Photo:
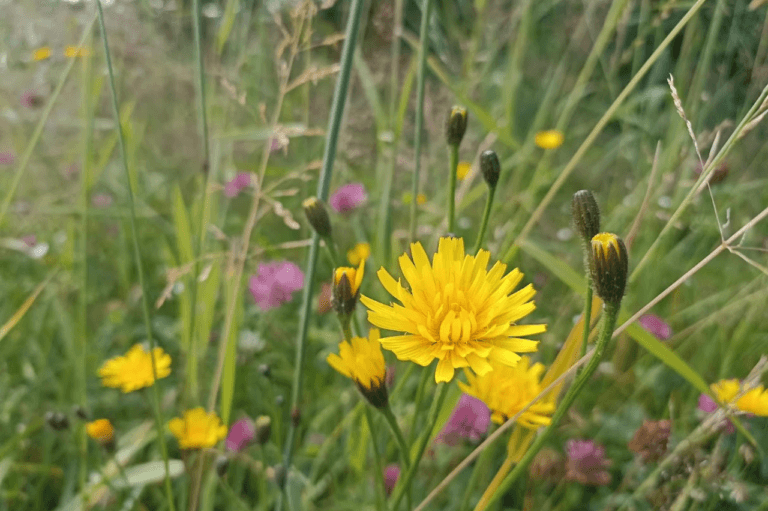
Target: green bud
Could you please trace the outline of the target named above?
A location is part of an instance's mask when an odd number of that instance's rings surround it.
[[[468,119],[466,108],[459,106],[453,106],[450,111],[446,127],[446,136],[448,144],[452,146],[456,146],[460,145],[466,131]]]
[[[324,204],[320,200],[315,197],[310,197],[303,201],[302,205],[307,218],[312,227],[321,237],[326,238],[331,236],[331,225],[330,218]]]
[[[590,270],[594,287],[596,293],[604,302],[617,306],[621,303],[625,290],[628,272],[628,253],[624,243],[616,234],[606,233],[599,233],[593,237],[591,241]]]
[[[494,150],[485,150],[480,157],[480,166],[483,177],[490,188],[495,188],[498,182],[501,170],[499,160]]]
[[[255,439],[258,444],[263,445],[268,441],[271,435],[271,417],[262,415],[257,418],[255,422]]]
[[[592,240],[592,238],[600,232],[600,212],[599,207],[591,191],[587,190],[582,190],[575,193],[572,200],[572,217],[575,226],[583,240],[588,243]]]

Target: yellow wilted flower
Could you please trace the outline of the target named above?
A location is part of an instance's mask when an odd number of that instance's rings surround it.
[[[186,449],[208,448],[212,447],[221,440],[225,438],[227,434],[227,427],[221,424],[220,418],[213,412],[207,413],[201,406],[197,408],[185,411],[182,418],[173,418],[168,424],[169,430],[177,439],[181,448]]]
[[[347,258],[349,262],[352,266],[357,266],[362,262],[367,260],[371,253],[370,243],[357,243],[352,249],[347,252]]]
[[[152,358],[149,352],[140,344],[136,344],[123,356],[119,356],[106,361],[97,372],[102,379],[102,384],[107,387],[120,388],[125,394],[142,388],[151,386],[155,380],[152,367]],[[158,379],[167,377],[170,373],[171,357],[157,346],[154,351],[154,355]]]
[[[350,342],[344,341],[339,344],[339,355],[334,353],[327,356],[327,361],[330,366],[343,375],[353,380],[361,392],[372,405],[378,408],[386,406],[388,398],[387,389],[385,384],[386,370],[385,362],[379,342],[380,334],[378,329],[372,328],[369,333],[369,338],[353,337]]]
[[[50,47],[46,46],[36,49],[33,53],[33,61],[41,61],[47,59],[51,56],[51,52]]]
[[[545,149],[555,149],[562,145],[564,138],[563,133],[557,130],[548,130],[546,131],[538,132],[535,137],[535,144],[539,147]]]
[[[457,166],[457,180],[463,180],[467,176],[471,169],[471,163],[466,161],[461,161]]]
[[[493,370],[479,377],[467,372],[468,384],[459,382],[459,387],[465,392],[483,401],[492,411],[492,420],[499,424],[514,416],[537,396],[543,388],[540,382],[545,368],[541,363],[530,364],[530,359],[524,355],[514,367],[507,366],[496,362],[491,362]],[[533,429],[550,424],[551,420],[550,416],[555,410],[555,403],[551,397],[537,401],[518,418],[517,422],[526,428]]]
[[[521,338],[546,331],[546,325],[518,325],[514,323],[534,311],[535,305],[531,300],[535,293],[532,285],[511,293],[524,276],[517,268],[505,275],[506,265],[498,261],[488,272],[489,252],[481,249],[476,256],[465,255],[463,238],[441,238],[431,264],[420,242],[411,244],[412,258],[405,254],[399,257],[400,269],[411,287],[409,292],[382,267],[377,274],[385,289],[403,304],[385,305],[365,296],[360,299],[369,308],[368,319],[374,326],[406,334],[381,339],[382,347],[394,352],[399,360],[410,360],[425,367],[435,359],[439,360],[435,375],[436,382],[452,380],[456,368],[468,367],[481,376],[492,370],[491,360],[513,367],[520,359],[518,353],[536,351],[538,342]]]
[[[733,405],[741,411],[760,416],[768,416],[768,392],[760,385],[748,391],[734,403],[736,397],[742,389],[738,379],[731,379],[729,380],[723,380],[711,385],[711,388],[720,402]]]
[[[91,53],[89,48],[85,47],[67,46],[64,51],[65,58],[66,57],[72,58],[77,57],[85,57],[90,56]]]

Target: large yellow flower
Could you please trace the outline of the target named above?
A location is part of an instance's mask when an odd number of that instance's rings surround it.
[[[728,380],[722,380],[710,386],[720,402],[728,404],[735,404],[735,407],[741,411],[760,416],[768,416],[768,392],[760,385],[748,391],[737,400],[734,399],[741,390],[741,385],[737,379],[732,379]]]
[[[201,406],[193,409],[185,411],[183,418],[173,418],[168,424],[170,431],[177,439],[181,448],[186,449],[208,448],[212,447],[227,436],[227,427],[221,424],[220,418],[213,412],[207,413]]]
[[[123,356],[119,356],[106,361],[97,372],[102,379],[102,384],[107,387],[120,388],[125,394],[142,388],[151,386],[155,380],[152,368],[152,358],[149,352],[140,344],[136,344]],[[170,373],[171,357],[157,346],[154,350],[154,355],[158,379],[167,377]]]
[[[524,355],[519,362],[513,367],[503,365],[492,361],[493,370],[482,376],[476,376],[466,372],[469,384],[459,383],[459,387],[465,392],[483,401],[492,411],[491,419],[499,425],[515,415],[541,392],[542,388],[540,381],[545,368],[541,363],[530,364],[530,359]],[[530,429],[536,429],[541,426],[549,425],[551,421],[550,415],[555,411],[555,404],[551,397],[537,401],[516,420],[521,425]]]
[[[536,351],[538,342],[520,338],[529,335],[544,332],[546,325],[516,325],[515,323],[534,310],[535,306],[531,299],[536,292],[531,285],[512,293],[523,276],[516,268],[505,276],[506,265],[497,261],[488,272],[489,252],[481,249],[476,256],[465,255],[463,238],[441,238],[431,264],[421,244],[411,244],[412,260],[406,253],[399,258],[400,267],[411,288],[409,292],[382,267],[377,274],[384,288],[403,304],[385,305],[362,295],[361,300],[369,309],[368,318],[371,323],[381,328],[397,331],[405,334],[381,339],[382,346],[394,352],[399,360],[410,360],[422,366],[428,366],[435,358],[439,359],[435,375],[436,382],[449,381],[453,378],[455,368],[469,367],[480,376],[492,370],[491,360],[513,367],[521,358],[517,353]]]
[[[380,408],[386,405],[388,397],[385,383],[386,371],[385,361],[381,349],[379,340],[380,334],[378,329],[372,328],[369,333],[369,338],[353,337],[350,342],[344,341],[339,344],[339,354],[331,354],[326,358],[330,366],[343,375],[353,380],[365,397],[375,406]]]

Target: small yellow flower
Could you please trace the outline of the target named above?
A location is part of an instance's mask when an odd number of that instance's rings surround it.
[[[452,380],[456,368],[470,367],[476,374],[483,375],[492,370],[491,360],[513,367],[521,359],[519,353],[536,351],[538,342],[521,338],[546,331],[546,325],[519,325],[515,323],[535,310],[535,304],[531,300],[535,294],[532,284],[512,293],[524,276],[517,268],[504,276],[507,265],[497,261],[489,271],[490,251],[479,250],[477,256],[465,255],[463,238],[441,238],[431,263],[420,242],[411,244],[411,256],[404,254],[399,258],[400,268],[409,285],[408,290],[382,267],[377,275],[385,289],[403,304],[386,305],[363,295],[360,300],[369,308],[368,321],[377,327],[405,333],[401,335],[381,339],[382,346],[394,352],[399,360],[409,360],[426,367],[435,359],[439,359],[435,375],[435,382],[447,382]]]
[[[741,411],[760,416],[768,416],[768,393],[761,384],[745,393],[742,397],[735,401],[735,407]],[[723,380],[711,385],[711,388],[720,402],[728,404],[734,404],[733,401],[742,389],[738,379],[731,379],[729,380]]]
[[[471,169],[471,162],[463,161],[458,164],[457,169],[457,180],[463,180],[467,176]]]
[[[136,344],[123,356],[119,356],[106,361],[97,372],[102,379],[102,384],[107,387],[120,388],[125,394],[142,388],[151,386],[155,380],[152,368],[152,355],[140,344]],[[171,357],[157,346],[154,351],[154,355],[158,379],[167,377],[170,373]]]
[[[94,421],[86,424],[86,432],[88,436],[103,445],[113,442],[115,430],[111,422],[107,419],[98,419]]]
[[[378,329],[372,328],[369,333],[369,338],[353,337],[351,343],[344,341],[339,344],[339,354],[330,354],[327,358],[328,365],[343,375],[353,380],[359,389],[372,405],[380,408],[386,405],[388,397],[385,383],[386,367],[379,340],[380,334]]]
[[[338,287],[343,277],[345,275],[350,285],[351,294],[356,295],[362,282],[364,274],[365,260],[361,260],[358,268],[346,267],[340,267],[335,269],[334,276],[334,285]]]
[[[78,57],[85,57],[90,56],[90,49],[87,47],[67,46],[64,51],[65,57],[73,58]]]
[[[467,371],[468,385],[459,381],[459,387],[465,392],[482,400],[492,411],[491,419],[499,425],[515,415],[541,392],[542,388],[540,381],[545,368],[541,363],[530,364],[530,359],[524,355],[514,367],[492,362],[493,370],[482,376],[476,376]],[[535,403],[519,417],[517,422],[526,428],[533,429],[551,424],[550,416],[555,410],[555,404],[550,397]]]
[[[51,52],[50,47],[46,46],[34,50],[33,54],[33,61],[41,61],[47,59],[51,56]]]
[[[555,149],[562,145],[564,138],[563,133],[557,130],[548,130],[546,131],[538,132],[535,137],[535,144],[539,147],[545,149]]]
[[[426,203],[427,201],[427,197],[425,194],[421,193],[420,192],[417,196],[417,203],[418,205],[422,205]]]
[[[359,295],[359,290],[364,276],[365,260],[361,260],[357,269],[349,267],[340,267],[335,269],[334,274],[332,305],[338,315],[348,321],[355,309]]]
[[[360,262],[367,260],[371,253],[370,244],[364,242],[362,243],[357,243],[352,249],[347,252],[347,257],[349,262],[352,266],[356,266],[360,264]]]
[[[225,438],[227,434],[227,427],[221,423],[220,419],[215,412],[207,413],[201,406],[197,408],[185,411],[182,418],[173,418],[168,424],[170,431],[177,439],[182,449],[189,449],[208,448],[212,447],[221,440]]]

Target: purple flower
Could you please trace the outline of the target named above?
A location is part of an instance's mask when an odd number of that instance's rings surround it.
[[[605,459],[605,451],[604,447],[590,440],[569,440],[566,444],[566,449],[568,457],[566,466],[567,470],[566,475],[566,480],[576,481],[582,484],[596,486],[605,485],[609,484],[611,480],[611,475],[604,469],[611,465],[610,460]]]
[[[97,208],[104,208],[108,207],[113,203],[113,199],[111,195],[101,193],[103,194],[95,194],[92,198],[92,205]]]
[[[442,431],[437,436],[436,440],[444,443],[448,445],[456,445],[463,437],[474,442],[480,440],[487,431],[490,424],[490,410],[481,400],[467,394],[462,394],[449,419]]]
[[[714,413],[719,407],[715,401],[709,396],[705,394],[701,394],[698,401],[698,409],[706,413]],[[736,430],[734,424],[728,419],[726,419],[721,422],[720,427],[723,433],[727,435],[733,434]]]
[[[638,323],[647,331],[662,341],[667,340],[672,336],[672,330],[670,326],[658,316],[651,314],[646,314],[639,318]]]
[[[15,161],[15,157],[14,153],[10,152],[0,152],[0,164],[7,165],[11,165]]]
[[[227,450],[237,452],[241,450],[249,444],[253,440],[255,433],[254,423],[249,418],[245,417],[235,422],[231,427],[225,442]]]
[[[31,234],[32,235],[27,235],[22,237],[21,240],[23,242],[30,248],[36,245],[37,243],[37,239],[35,235]]]
[[[39,107],[42,103],[43,98],[35,92],[31,90],[28,90],[23,93],[20,98],[20,104],[27,108],[34,108]]]
[[[350,183],[339,188],[330,197],[330,204],[335,211],[342,213],[346,213],[360,206],[367,198],[367,194],[362,183]]]
[[[304,282],[304,276],[301,270],[293,263],[285,261],[265,263],[259,265],[257,273],[249,279],[249,289],[252,294],[257,305],[263,310],[269,310],[291,300],[293,292],[303,288]]]
[[[243,189],[248,187],[251,183],[251,174],[244,172],[239,172],[233,179],[226,183],[224,190],[225,195],[230,198],[237,196]]]
[[[384,469],[384,480],[385,490],[388,496],[390,495],[394,488],[398,480],[400,473],[400,469],[397,464],[393,463],[388,465]]]

